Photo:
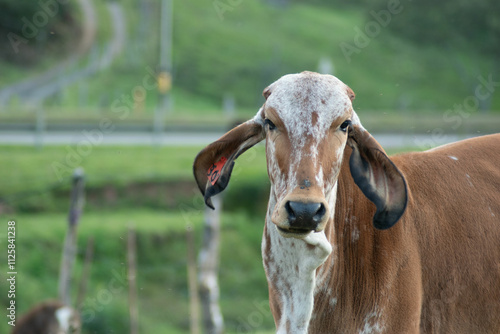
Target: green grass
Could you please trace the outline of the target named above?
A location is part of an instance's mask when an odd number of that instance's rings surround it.
[[[41,211],[52,210],[60,210],[68,206],[66,198],[61,198],[58,192],[62,191],[67,192],[70,188],[72,171],[77,167],[83,167],[86,175],[86,188],[91,189],[99,189],[106,186],[122,188],[131,184],[146,183],[177,182],[182,181],[191,187],[182,196],[190,198],[198,194],[192,172],[192,166],[195,156],[203,147],[153,147],[91,146],[87,154],[78,154],[78,146],[68,145],[66,146],[47,146],[39,150],[25,146],[0,146],[0,163],[4,171],[0,175],[0,197],[8,204],[19,210]],[[233,170],[232,183],[238,185],[238,180],[266,178],[264,145],[258,145],[239,158]],[[139,197],[130,199],[141,203]],[[176,194],[168,196],[178,199]]]
[[[61,182],[68,184],[71,178],[70,172],[75,168],[80,166],[84,168],[89,186],[98,186],[106,182],[121,183],[126,183],[132,180],[164,179],[181,178],[186,179],[192,177],[192,163],[197,153],[203,147],[124,147],[116,146],[112,147],[92,146],[89,154],[85,156],[78,154],[78,146],[66,145],[68,146],[47,146],[39,150],[35,148],[26,146],[0,146],[0,159],[5,172],[0,175],[2,194],[11,194],[29,189],[34,190],[44,190]],[[61,168],[59,174],[58,163],[69,169]]]
[[[445,53],[439,48],[416,45],[390,34],[389,30],[381,29],[380,34],[370,39],[368,46],[363,48],[348,61],[340,48],[341,43],[353,44],[356,34],[354,27],[364,29],[367,19],[363,8],[341,7],[332,10],[305,4],[296,4],[278,8],[265,5],[261,2],[246,2],[225,13],[222,21],[214,14],[211,4],[200,2],[197,7],[185,2],[177,5],[177,69],[183,75],[178,78],[179,85],[184,86],[191,77],[189,89],[200,94],[216,97],[221,96],[221,92],[233,92],[244,105],[257,105],[263,100],[260,96],[247,92],[261,92],[263,88],[284,74],[317,69],[320,58],[324,57],[332,59],[335,74],[355,90],[358,96],[355,105],[359,110],[390,109],[438,109],[451,108],[454,104],[463,102],[464,98],[474,94],[474,89],[479,83],[476,79],[477,74],[490,74],[494,63],[493,59],[477,54],[472,50],[460,50],[460,54],[451,56]],[[464,85],[457,73],[457,62],[463,63],[470,82]],[[499,99],[497,93],[492,103],[492,109],[499,110]],[[194,21],[190,19],[194,15],[205,19]],[[251,82],[245,78],[254,78]]]

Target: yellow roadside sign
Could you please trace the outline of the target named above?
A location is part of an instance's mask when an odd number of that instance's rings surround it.
[[[172,84],[172,79],[170,73],[162,71],[158,75],[157,79],[158,83],[158,89],[161,94],[165,94],[169,92],[171,90]]]

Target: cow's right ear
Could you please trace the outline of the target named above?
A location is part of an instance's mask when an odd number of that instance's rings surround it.
[[[236,158],[244,152],[265,138],[264,121],[261,110],[253,119],[252,119],[236,127],[224,135],[219,139],[200,151],[194,161],[193,170],[196,181],[200,190],[204,196],[206,205],[214,209],[211,199],[211,197],[221,192],[227,187]]]
[[[368,132],[358,125],[353,124],[349,129],[349,138],[347,143],[352,149],[352,151],[349,162],[351,174],[354,181],[368,199],[376,205],[377,210],[373,218],[373,224],[378,229],[387,229],[393,226],[402,216],[406,208],[408,200],[408,192],[405,178],[396,165],[392,162],[378,142]]]

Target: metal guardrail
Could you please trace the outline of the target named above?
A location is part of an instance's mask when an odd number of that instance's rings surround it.
[[[412,133],[418,134],[433,133],[461,134],[470,133],[495,133],[500,132],[500,113],[493,113],[483,114],[477,113],[467,118],[444,118],[440,112],[432,114],[410,114],[402,115],[377,113],[360,115],[363,124],[370,132],[397,133],[405,134]],[[149,117],[135,118],[130,117],[124,120],[114,119],[105,114],[95,114],[90,117],[75,118],[49,117],[41,111],[27,114],[22,117],[12,117],[7,114],[0,114],[0,131],[37,131],[61,132],[89,130],[99,127],[102,120],[112,123],[113,132],[155,132],[154,116]],[[186,119],[164,119],[161,127],[164,132],[224,132],[247,119],[242,118],[234,119],[222,117],[222,113],[217,117],[203,117],[195,121]]]
[[[163,127],[164,132],[169,133],[167,132],[204,133],[218,133],[227,131],[230,126],[225,124],[219,125],[193,124],[189,125],[185,124],[172,124],[166,123]],[[79,123],[46,123],[42,127],[42,130],[46,132],[77,132],[86,130],[88,131],[94,129],[99,128],[99,122]],[[141,133],[139,132],[149,133],[154,132],[155,128],[153,122],[142,122],[134,124],[113,124],[113,132],[120,133]],[[40,130],[41,127],[35,122],[15,122],[13,123],[0,123],[0,132],[32,132]]]

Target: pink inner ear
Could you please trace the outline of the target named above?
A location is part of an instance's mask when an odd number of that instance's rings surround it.
[[[353,101],[355,98],[355,94],[351,88],[350,87],[346,87],[347,94],[351,101]]]
[[[272,88],[268,87],[263,91],[263,95],[266,100],[267,100],[267,99],[271,93],[271,89]]]
[[[227,157],[221,157],[221,159],[210,167],[207,172],[207,176],[212,185],[216,185],[215,184],[219,178],[222,170],[224,166],[227,161]]]

